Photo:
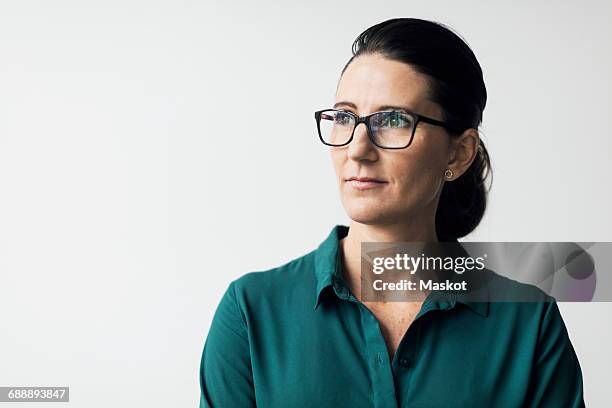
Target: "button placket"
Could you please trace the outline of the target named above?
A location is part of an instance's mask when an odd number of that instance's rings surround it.
[[[399,362],[403,367],[408,367],[412,364],[411,363],[410,359],[406,357],[402,357]]]
[[[395,384],[391,368],[388,362],[386,345],[380,329],[379,323],[374,315],[365,305],[352,296],[349,300],[355,303],[359,306],[364,329],[365,342],[368,349],[367,353],[370,359],[370,365],[372,372],[373,398],[373,408],[397,408],[397,402],[395,396]]]

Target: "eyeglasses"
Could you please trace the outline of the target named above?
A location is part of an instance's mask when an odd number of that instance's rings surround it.
[[[367,129],[368,135],[373,144],[381,148],[390,149],[401,149],[406,148],[411,144],[418,122],[424,122],[451,130],[447,123],[408,111],[380,111],[361,117],[349,111],[333,109],[326,109],[315,112],[315,118],[320,139],[322,143],[331,146],[345,146],[351,142],[357,125],[364,123]]]

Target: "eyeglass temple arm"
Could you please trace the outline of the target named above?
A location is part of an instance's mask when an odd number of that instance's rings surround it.
[[[445,122],[440,121],[425,116],[419,115],[414,115],[417,116],[418,120],[421,121],[435,125],[440,126],[448,130],[458,130],[458,128],[454,127]]]

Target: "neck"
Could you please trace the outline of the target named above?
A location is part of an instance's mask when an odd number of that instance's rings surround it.
[[[404,223],[396,223],[389,225],[369,225],[351,221],[348,233],[346,237],[340,240],[339,244],[339,248],[341,252],[344,273],[343,277],[349,287],[355,296],[360,298],[361,282],[361,242],[416,242],[420,241],[433,242],[438,241],[434,222],[428,224]]]

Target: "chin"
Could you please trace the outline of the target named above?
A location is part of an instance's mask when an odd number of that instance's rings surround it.
[[[361,203],[357,204],[350,204],[345,206],[345,210],[349,218],[354,221],[360,223],[369,225],[383,223],[383,221],[387,221],[389,216],[388,212],[383,209],[379,204],[369,205],[364,205],[367,203]]]

